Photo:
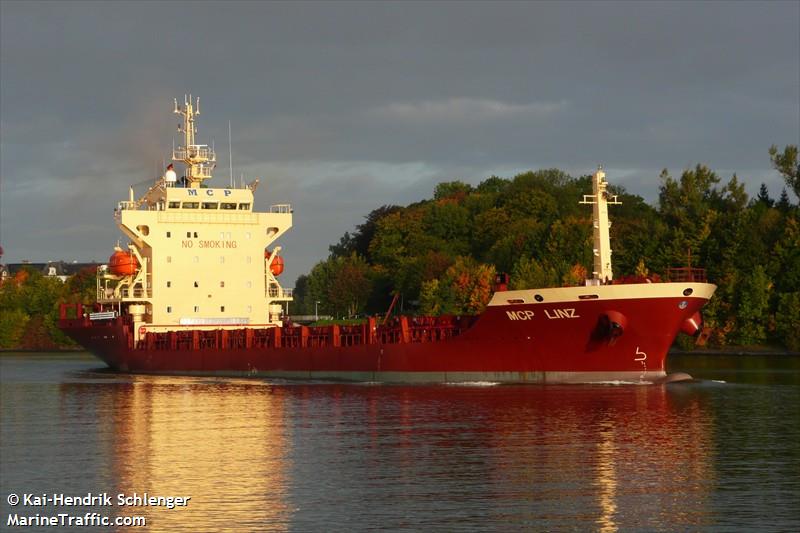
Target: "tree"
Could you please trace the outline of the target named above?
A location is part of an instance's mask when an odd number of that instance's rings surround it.
[[[363,311],[371,292],[371,283],[369,267],[364,259],[353,252],[349,257],[336,257],[332,256],[316,265],[308,276],[308,293],[314,303],[319,301],[323,308],[337,316],[353,316]]]
[[[776,331],[782,343],[791,350],[800,351],[800,292],[793,292],[791,293],[785,293],[780,295],[776,316]]]
[[[293,294],[292,309],[294,314],[311,314],[313,311],[313,302],[310,306],[311,298],[309,292],[309,275],[300,275],[295,282]]]
[[[740,285],[736,312],[737,322],[737,333],[735,337],[739,345],[753,345],[765,343],[767,336],[766,328],[769,321],[769,299],[772,283],[762,266],[758,264],[750,275],[746,277]]]
[[[398,206],[394,205],[384,205],[370,212],[365,218],[365,222],[357,226],[355,233],[346,232],[338,244],[330,246],[329,250],[332,255],[339,256],[347,256],[354,252],[363,257],[369,258],[369,247],[377,229],[378,222],[383,218],[402,209]]]
[[[449,182],[442,182],[437,185],[434,192],[434,200],[450,199],[461,200],[466,196],[473,191],[472,186],[461,181],[453,181]]]
[[[712,209],[710,200],[715,196],[714,186],[719,182],[719,177],[706,166],[698,164],[694,169],[688,169],[683,172],[679,181],[674,180],[665,168],[661,175],[662,183],[659,194],[659,210],[670,228],[670,234],[665,245],[669,261],[675,264],[684,264],[688,252],[695,256],[711,232],[711,226],[717,213]]]
[[[449,267],[440,279],[424,282],[420,292],[421,313],[426,314],[467,314],[472,315],[481,313],[489,302],[492,292],[495,275],[495,271],[492,266],[479,263],[469,257],[458,257],[453,265]]]
[[[369,275],[369,268],[365,260],[353,252],[348,258],[336,258],[334,285],[329,288],[328,295],[333,308],[337,310],[342,309],[351,317],[363,312],[365,306],[371,291],[371,281]]]
[[[773,207],[775,201],[770,198],[768,190],[766,184],[762,182],[759,189],[759,192],[756,198],[757,202],[767,207]]]
[[[786,188],[784,187],[782,191],[776,206],[781,212],[786,213],[788,212],[791,206]]]
[[[523,257],[517,261],[510,276],[510,281],[509,288],[513,290],[519,290],[551,287],[558,286],[559,282],[559,277],[555,270],[551,267],[544,265],[532,257]]]
[[[787,145],[781,154],[776,145],[772,145],[769,150],[769,154],[774,168],[780,172],[789,188],[793,191],[796,197],[800,200],[800,162],[798,159],[798,149],[796,145]]]

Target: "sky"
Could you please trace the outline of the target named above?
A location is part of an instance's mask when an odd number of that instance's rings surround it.
[[[210,186],[222,186],[229,181],[228,127],[231,123],[234,177],[260,181],[255,207],[289,202],[294,208],[294,227],[280,240],[287,267],[282,279],[286,287],[328,255],[328,247],[382,204],[405,205],[431,196],[437,182],[459,180],[475,184],[493,175],[509,178],[522,171],[556,167],[580,177],[603,164],[609,181],[656,204],[662,168],[675,176],[699,163],[710,166],[726,182],[735,172],[753,196],[763,181],[776,197],[784,182],[770,164],[768,147],[800,143],[800,2],[422,2],[290,3],[268,2],[0,2],[0,239],[5,261],[106,261],[121,234],[113,222],[113,207],[127,196],[128,186],[161,174],[176,134],[177,116],[172,114],[173,99],[188,93],[201,97],[198,142],[216,143],[219,164]]]

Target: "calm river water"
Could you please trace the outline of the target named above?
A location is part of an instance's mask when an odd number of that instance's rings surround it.
[[[620,385],[527,386],[397,386],[270,382],[259,380],[133,376],[110,373],[89,355],[4,355],[0,356],[0,478],[3,531],[214,531],[479,530],[800,531],[800,358],[692,356],[671,357],[671,370],[690,372],[698,381],[664,386]],[[17,527],[12,524],[21,517],[85,516],[94,512],[110,520],[143,516],[146,527]],[[119,493],[131,504],[144,494],[159,497],[192,497],[185,506],[119,505]],[[88,505],[58,505],[60,496],[90,495],[113,498]],[[30,494],[46,497],[37,507]]]

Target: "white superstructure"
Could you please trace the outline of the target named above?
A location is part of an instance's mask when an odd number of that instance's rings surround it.
[[[185,174],[174,183],[164,177],[155,181],[144,194],[136,198],[132,186],[128,200],[119,203],[115,215],[118,226],[130,241],[126,250],[136,261],[131,273],[102,267],[98,277],[98,303],[111,304],[120,312],[133,315],[138,336],[142,330],[165,331],[211,326],[215,329],[281,323],[282,302],[291,301],[291,291],[282,288],[276,277],[282,269],[281,248],[272,244],[292,226],[292,209],[288,204],[272,205],[267,212],[254,212],[254,193],[259,181],[238,187],[209,187],[204,183],[211,178],[217,155],[211,147],[194,142],[199,104],[188,97],[181,108],[176,101],[174,111],[183,117],[184,144],[173,149],[173,161],[184,166]]]

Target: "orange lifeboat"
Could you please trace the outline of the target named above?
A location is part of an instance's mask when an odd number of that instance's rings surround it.
[[[276,256],[273,260],[271,264],[270,269],[271,273],[275,276],[279,276],[284,270],[284,259],[280,256]],[[265,250],[264,255],[265,259],[269,259],[272,254],[269,250]]]
[[[109,260],[108,268],[112,274],[124,276],[134,274],[139,268],[139,264],[137,258],[131,253],[120,250],[116,250],[112,255]]]

